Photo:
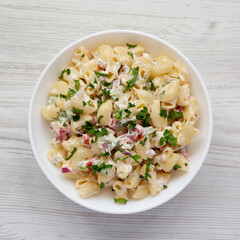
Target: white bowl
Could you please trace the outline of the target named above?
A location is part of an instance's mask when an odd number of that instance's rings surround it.
[[[204,161],[210,145],[212,134],[212,113],[210,101],[205,84],[199,73],[190,60],[174,47],[168,43],[152,35],[136,31],[128,30],[110,30],[89,35],[74,42],[66,47],[51,60],[46,67],[39,78],[35,87],[31,100],[28,119],[29,135],[32,148],[36,159],[43,172],[54,186],[67,197],[73,201],[83,206],[96,211],[115,214],[126,214],[144,211],[160,205],[166,202],[175,196],[180,192],[188,185],[198,172]],[[195,138],[190,146],[190,151],[192,155],[190,162],[190,167],[188,173],[174,172],[168,184],[168,188],[155,196],[150,196],[141,200],[129,200],[126,205],[118,205],[114,203],[113,195],[110,189],[105,189],[98,195],[88,199],[84,199],[79,196],[77,191],[73,182],[64,177],[59,170],[48,161],[47,157],[47,153],[50,147],[50,142],[51,136],[48,122],[41,117],[40,108],[46,104],[49,88],[56,80],[63,68],[67,67],[74,51],[79,44],[83,45],[90,50],[92,50],[102,43],[106,43],[112,45],[125,44],[126,42],[134,44],[140,44],[145,47],[146,51],[156,56],[159,54],[165,54],[182,63],[187,69],[190,75],[191,93],[196,96],[199,102],[201,116],[199,125],[200,135]]]

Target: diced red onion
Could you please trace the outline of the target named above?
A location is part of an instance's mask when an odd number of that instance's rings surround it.
[[[61,170],[62,173],[67,173],[72,172],[69,168],[65,167],[61,168]]]

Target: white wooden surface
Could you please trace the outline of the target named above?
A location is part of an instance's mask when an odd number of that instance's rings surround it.
[[[240,239],[240,111],[240,75],[239,71],[240,55],[240,2],[236,0],[225,1],[221,0],[178,0],[150,1],[139,0],[133,1],[129,0],[113,1],[107,0],[69,1],[45,1],[41,0],[29,1],[25,0],[15,1],[0,0],[0,124],[0,239],[149,239]],[[151,33],[168,41],[186,54],[198,68],[206,83],[211,97],[214,114],[214,133],[211,147],[204,165],[192,183],[179,195],[164,205],[146,212],[122,216],[97,213],[79,206],[67,199],[53,187],[40,170],[33,156],[29,142],[27,130],[27,119],[28,107],[33,88],[40,73],[53,56],[69,43],[90,33],[107,29],[135,29]]]

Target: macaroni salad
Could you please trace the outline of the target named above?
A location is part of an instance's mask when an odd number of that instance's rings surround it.
[[[126,43],[126,46],[117,46],[101,45],[93,52],[88,51],[85,47],[79,46],[74,53],[69,67],[62,70],[58,80],[51,86],[47,105],[41,109],[42,114],[50,123],[50,127],[53,137],[51,143],[52,147],[48,154],[49,161],[61,170],[66,177],[75,180],[76,188],[82,197],[87,198],[98,193],[104,188],[111,188],[114,195],[114,201],[119,204],[126,204],[130,196],[134,199],[141,199],[150,194],[155,195],[166,188],[172,171],[188,171],[190,154],[188,150],[188,145],[199,132],[196,126],[199,120],[199,111],[196,97],[190,95],[189,75],[184,66],[165,55],[153,56],[145,51],[142,45],[133,45]]]

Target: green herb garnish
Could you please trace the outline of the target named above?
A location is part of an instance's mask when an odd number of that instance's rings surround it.
[[[87,104],[84,100],[83,103],[84,108]]]
[[[131,108],[136,106],[137,105],[130,103],[132,102],[129,102],[127,108]]]
[[[138,76],[139,71],[139,67],[136,67],[132,72],[132,80],[131,78],[128,82],[127,80],[127,86],[125,88],[126,92],[127,91],[134,86],[135,83]]]
[[[164,95],[165,91],[164,89],[160,94],[160,98],[161,97]]]
[[[145,176],[140,175],[139,178],[142,178],[140,179],[148,181],[148,177],[152,178],[151,177],[151,174],[150,176],[149,172],[151,161],[150,157],[149,159],[148,157],[147,160],[146,167]]]
[[[128,43],[126,43],[127,47],[130,48],[134,48],[138,45],[132,45]]]
[[[75,148],[74,146],[73,150],[69,156],[70,157],[65,158],[66,161],[70,160],[71,158],[77,150],[76,146]]]
[[[98,100],[97,103],[97,107],[99,108],[101,106],[102,102]]]
[[[88,86],[89,87],[93,89],[95,88],[93,84],[91,83],[89,83]]]
[[[163,188],[166,189],[167,187],[167,185],[163,185]]]
[[[183,164],[187,167],[188,165],[188,163]]]
[[[83,110],[75,108],[74,106],[73,109],[72,109],[74,113],[82,114],[83,112]]]
[[[129,117],[132,112],[130,110],[126,109],[123,111],[128,114],[124,117],[126,118],[130,118]]]
[[[100,171],[110,168],[112,168],[113,165],[111,164],[107,164],[103,163],[99,165],[97,165],[87,166],[88,169],[93,171],[90,172],[93,174],[94,174],[98,172],[102,172]]]
[[[105,128],[101,128],[101,132],[99,129],[96,125],[92,126],[92,124],[88,121],[84,122],[87,124],[83,126],[83,128],[86,132],[91,134],[91,135],[95,136],[95,141],[91,140],[94,142],[96,142],[98,138],[98,136],[102,136],[107,135],[109,134],[108,130]]]
[[[110,90],[108,90],[105,88],[102,89],[103,95],[105,95],[104,103],[105,102],[106,102],[110,95]]]
[[[118,151],[122,152],[126,151],[120,147],[124,146],[123,145],[122,143],[119,147],[118,145]]]
[[[122,125],[125,127],[128,127],[128,129],[133,128],[137,127],[136,126],[136,122],[134,121],[130,121]]]
[[[99,185],[100,189],[104,188],[105,187],[105,183],[101,182]]]
[[[147,107],[144,106],[140,112],[136,115],[136,119],[139,120],[144,120],[144,119],[146,115],[148,110]]]
[[[162,84],[162,88],[163,87],[168,84],[175,79],[170,79],[168,80]]]
[[[97,84],[99,83],[97,81],[95,77],[94,83]]]
[[[160,112],[160,116],[166,118],[167,118],[167,111],[165,110],[161,110]]]
[[[78,121],[80,119],[80,115],[75,115],[72,117],[73,121],[74,122]]]
[[[67,96],[62,94],[60,94],[60,98],[68,99],[67,98]]]
[[[117,203],[126,204],[128,200],[124,199],[119,198],[121,199],[116,199],[114,198],[115,203]]]
[[[99,124],[100,124],[100,120],[105,116],[101,115],[100,115],[97,121],[98,123]]]
[[[140,143],[143,147],[145,145],[148,138],[146,137],[145,136],[144,140],[140,141]]]
[[[82,54],[81,57],[84,57],[85,55],[86,54]]]
[[[111,84],[112,83],[104,82],[102,83],[104,87],[109,87]]]
[[[67,93],[67,99],[69,99],[76,94],[76,91],[73,89],[69,88],[69,89]]]
[[[160,141],[160,145],[161,147],[164,143],[169,144],[171,143],[174,147],[177,143],[177,139],[172,135],[170,131],[166,129],[163,134],[164,136],[165,137],[161,137]]]
[[[154,134],[153,133],[152,137],[156,137],[157,135],[157,133],[155,131]]]
[[[60,78],[59,76],[60,81],[62,79],[65,72],[66,72],[68,76],[71,72],[70,69],[64,69],[61,73]]]
[[[122,121],[122,110],[117,110],[113,116],[114,118],[120,121],[121,119]]]
[[[179,119],[177,118],[183,117],[183,113],[181,112],[171,111],[169,114],[168,118],[169,122],[171,120]]]
[[[132,60],[134,58],[132,53],[128,51],[128,55],[131,56]]]
[[[107,77],[109,77],[109,74],[99,72],[95,71],[94,71],[96,76],[98,77],[102,76]]]
[[[173,167],[173,168],[175,171],[180,168],[181,168],[181,166],[177,164],[176,163]]]
[[[76,91],[79,91],[80,85],[80,84],[79,80],[74,80],[75,82],[75,87]]]
[[[101,154],[99,155],[105,157],[110,156],[110,152],[105,152],[104,154]]]

